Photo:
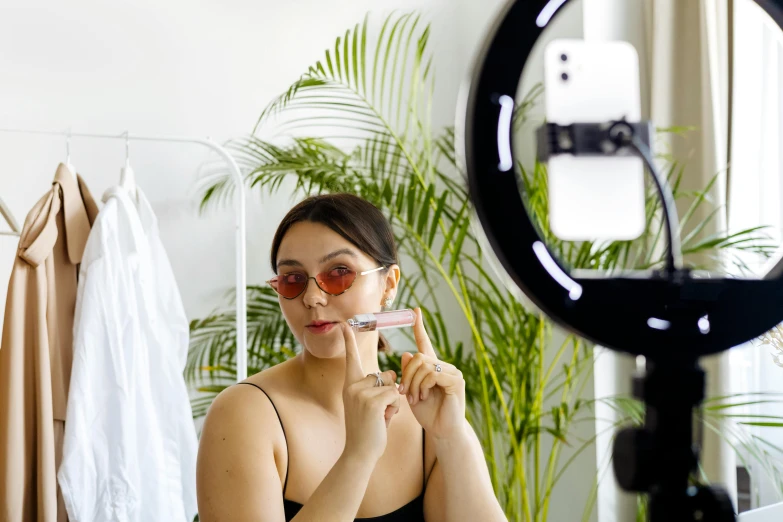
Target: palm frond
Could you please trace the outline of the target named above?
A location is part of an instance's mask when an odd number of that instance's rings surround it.
[[[190,348],[185,369],[185,378],[197,385],[206,384],[211,385],[228,378],[236,378],[236,314],[232,308],[215,313],[206,318],[192,321],[190,325],[191,335]],[[271,288],[250,286],[246,289],[248,307],[247,320],[250,352],[254,359],[248,361],[248,368],[254,370],[278,363],[293,355],[295,351],[295,339],[281,316],[277,296]],[[230,304],[233,300],[233,293],[229,299]]]
[[[272,101],[259,116],[253,134],[273,117],[277,117],[295,110],[305,111],[304,116],[294,116],[288,124],[303,123],[312,129],[313,110],[327,119],[331,127],[341,127],[351,131],[361,128],[360,137],[367,133],[393,137],[403,143],[407,130],[419,123],[420,94],[427,91],[432,78],[431,60],[427,53],[430,28],[421,24],[421,16],[414,13],[393,13],[384,20],[379,36],[373,39],[369,16],[336,40],[333,48],[325,51],[324,58],[318,61],[284,93]],[[373,55],[372,65],[367,58]],[[376,49],[367,48],[372,43]]]

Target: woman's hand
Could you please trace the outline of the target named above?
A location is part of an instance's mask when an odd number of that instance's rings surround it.
[[[387,440],[387,430],[393,416],[399,411],[400,399],[398,392],[394,389],[396,374],[392,369],[382,373],[383,386],[375,387],[376,375],[365,375],[361,363],[359,351],[353,330],[345,323],[339,323],[345,342],[346,368],[343,392],[346,438],[344,454],[356,455],[361,459],[377,462],[385,451]]]
[[[400,393],[406,395],[414,415],[421,426],[437,439],[450,439],[456,436],[462,436],[466,424],[465,415],[465,382],[461,371],[451,364],[439,361],[424,327],[421,309],[416,309],[417,319],[413,329],[418,350],[416,354],[408,352],[402,354],[402,376]],[[436,372],[436,364],[440,365],[442,372]]]

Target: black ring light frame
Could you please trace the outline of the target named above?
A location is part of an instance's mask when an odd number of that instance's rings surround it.
[[[628,275],[610,278],[573,278],[550,252],[534,227],[523,203],[514,166],[513,131],[507,107],[516,97],[524,66],[539,37],[547,26],[572,0],[516,0],[509,3],[499,17],[477,59],[467,97],[463,123],[464,157],[470,192],[478,217],[491,246],[505,270],[516,284],[544,313],[563,326],[598,345],[658,360],[694,360],[701,356],[721,352],[763,334],[783,320],[783,261],[779,262],[762,280],[720,278],[642,278]],[[783,0],[755,0],[779,26],[783,29]],[[500,136],[508,136],[507,145],[498,142]]]

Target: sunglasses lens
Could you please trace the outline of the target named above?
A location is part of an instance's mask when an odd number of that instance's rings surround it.
[[[318,274],[316,279],[320,287],[329,294],[338,295],[346,291],[352,284],[356,278],[356,274],[353,270],[345,268],[338,268]]]
[[[282,297],[291,299],[299,295],[304,289],[308,280],[304,274],[294,273],[279,276],[270,281],[270,284]]]

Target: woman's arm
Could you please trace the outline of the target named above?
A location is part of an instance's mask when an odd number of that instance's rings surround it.
[[[200,522],[284,522],[285,518],[282,497],[282,486],[274,455],[275,437],[282,437],[282,432],[272,406],[264,394],[248,386],[231,386],[218,395],[208,410],[200,437],[197,466],[197,492]]]
[[[493,490],[489,473],[480,442],[472,428],[466,420],[464,432],[459,436],[446,440],[435,439],[436,461],[427,484],[424,500],[425,521],[430,522],[445,522],[471,520],[480,520],[490,522],[507,522],[507,518],[498,502]]]
[[[366,459],[354,457],[344,452],[297,515],[293,518],[291,522],[313,522],[317,521],[332,522],[353,522],[364,497],[375,463]]]
[[[285,522],[282,485],[274,457],[274,437],[283,437],[277,416],[270,401],[263,393],[248,386],[232,386],[221,393],[214,401],[205,420],[199,447],[197,478],[199,517],[201,522]],[[376,462],[366,459],[360,459],[346,450],[338,460],[293,521],[353,522],[359,509]]]
[[[402,353],[402,379],[399,391],[408,395],[412,411],[418,422],[435,442],[436,460],[426,487],[424,502],[425,519],[429,522],[446,522],[472,520],[495,522],[507,520],[495,496],[481,446],[477,436],[465,417],[465,383],[462,372],[452,364],[439,360],[425,329],[421,310],[417,309],[417,319],[414,330],[418,353]]]

